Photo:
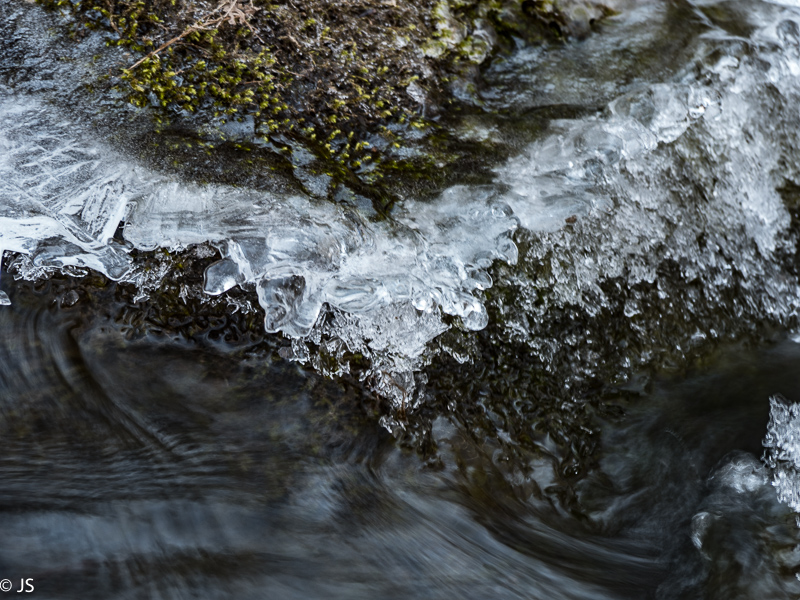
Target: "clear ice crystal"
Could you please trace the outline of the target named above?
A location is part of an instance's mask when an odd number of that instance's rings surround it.
[[[265,312],[265,329],[292,337],[291,358],[312,361],[306,342],[330,343],[333,353],[358,352],[370,358],[376,384],[400,406],[414,401],[415,377],[428,343],[448,328],[444,314],[456,317],[465,330],[479,330],[489,321],[481,292],[496,283],[486,271],[497,260],[520,265],[511,283],[518,291],[501,324],[511,338],[525,342],[532,353],[547,365],[567,342],[546,329],[555,312],[567,310],[591,320],[604,318],[618,295],[626,323],[645,338],[653,331],[648,306],[680,291],[682,307],[673,309],[692,323],[689,334],[666,334],[664,343],[675,349],[716,335],[717,324],[698,315],[725,312],[744,322],[768,320],[786,325],[798,317],[799,287],[777,258],[796,251],[788,213],[778,190],[785,182],[800,182],[797,107],[800,103],[800,17],[787,0],[783,7],[753,2],[747,41],[712,27],[686,48],[687,63],[666,80],[617,88],[612,80],[601,86],[613,99],[592,115],[552,121],[544,135],[497,170],[495,182],[487,186],[454,186],[428,202],[405,198],[387,221],[369,221],[346,205],[227,186],[184,183],[151,171],[94,140],[91,133],[37,96],[0,95],[0,248],[27,256],[16,273],[32,275],[53,269],[91,268],[138,285],[144,298],[165,274],[130,270],[129,249],[182,248],[210,242],[222,256],[206,270],[204,290],[215,297],[239,285],[254,289]],[[591,374],[598,355],[575,336],[576,374]],[[526,253],[520,258],[512,236],[520,224],[525,229]],[[587,82],[564,76],[570,95]],[[542,48],[519,53],[546,61]],[[640,295],[647,285],[658,289],[656,298]],[[633,368],[638,357],[624,356],[621,364]],[[120,222],[124,222],[123,241],[113,238]],[[645,361],[654,353],[644,348],[637,360]],[[634,20],[647,12],[643,7],[632,11]]]
[[[493,284],[485,269],[498,259],[514,264],[518,252],[510,236],[519,223],[508,207],[497,200],[492,189],[459,187],[449,189],[437,201],[429,203],[406,201],[389,222],[370,223],[348,208],[298,197],[277,198],[222,186],[191,187],[174,184],[141,198],[128,216],[124,238],[138,248],[191,245],[211,240],[220,251],[223,258],[206,269],[205,291],[217,295],[236,285],[253,284],[266,314],[265,329],[295,337],[309,336],[324,306],[357,317],[359,333],[372,346],[411,360],[421,355],[426,343],[444,329],[439,313],[460,317],[465,328],[475,330],[485,327],[488,321],[486,309],[474,293]],[[336,337],[351,339],[353,331],[335,331]],[[431,327],[431,318],[440,324]]]
[[[31,255],[35,264],[47,268],[57,269],[69,266],[89,267],[104,273],[113,279],[121,279],[128,270],[129,260],[127,250],[111,240],[133,197],[130,193],[135,176],[133,167],[112,159],[100,148],[74,134],[76,124],[52,114],[52,110],[30,98],[0,97],[0,247],[5,250]]]
[[[466,329],[483,329],[489,318],[477,293],[493,285],[486,270],[497,258],[514,264],[518,256],[511,235],[519,223],[491,188],[451,188],[435,203],[407,201],[388,222],[369,223],[351,208],[302,197],[280,197],[227,186],[180,183],[129,162],[93,141],[76,123],[54,117],[52,110],[26,98],[24,102],[13,97],[0,100],[0,247],[29,257],[17,264],[17,275],[36,277],[51,270],[88,267],[139,286],[143,300],[167,273],[147,273],[131,268],[128,250],[178,249],[209,242],[218,248],[223,258],[209,267],[205,275],[205,292],[216,296],[238,285],[253,285],[265,314],[264,329],[296,338],[309,337],[325,305],[348,318],[332,319],[338,329],[329,333],[350,347],[370,352],[376,373],[387,373],[385,380],[400,381],[417,366],[428,342],[446,329],[441,314],[458,316]],[[121,220],[125,222],[123,242],[112,238]]]
[[[433,202],[407,202],[387,222],[368,222],[351,208],[305,197],[273,195],[239,187],[202,185],[176,180],[147,168],[103,143],[85,122],[60,109],[53,98],[62,98],[81,76],[80,69],[65,69],[46,55],[39,57],[58,73],[51,86],[27,86],[24,94],[0,86],[0,249],[19,254],[13,265],[14,277],[39,278],[55,271],[90,268],[137,286],[136,300],[145,299],[169,274],[162,265],[151,271],[131,265],[129,250],[182,249],[209,242],[221,252],[221,260],[207,268],[204,288],[209,296],[218,296],[238,285],[254,289],[265,314],[264,328],[299,340],[320,341],[323,322],[328,336],[339,341],[340,349],[357,348],[372,359],[375,377],[402,383],[417,367],[428,342],[447,328],[442,315],[456,316],[466,329],[481,329],[489,321],[480,293],[493,284],[486,270],[497,258],[513,263],[518,255],[511,236],[518,222],[492,188],[454,188]],[[19,37],[32,48],[49,37],[33,15]],[[310,359],[298,346],[295,359]],[[115,235],[123,223],[122,240]],[[1,292],[0,304],[9,302]]]
[[[548,329],[556,314],[572,314],[590,322],[618,310],[629,322],[633,343],[680,355],[697,340],[715,338],[723,313],[741,324],[766,321],[789,325],[797,321],[800,292],[797,280],[781,263],[781,257],[797,252],[789,214],[779,191],[787,182],[800,182],[797,107],[800,102],[800,65],[797,40],[797,13],[754,10],[754,27],[748,47],[711,33],[698,41],[695,62],[670,81],[639,87],[611,101],[603,111],[591,116],[552,122],[549,133],[498,171],[498,180],[510,188],[502,197],[520,219],[522,228],[534,232],[520,261],[529,276],[514,279],[517,302],[502,325],[509,338],[525,343],[546,367],[563,358],[561,332]],[[571,352],[573,364],[566,377],[588,378],[599,369],[592,343],[608,346],[610,341],[581,338],[585,353]],[[619,352],[620,374],[652,359],[652,350]],[[658,324],[669,318],[682,325],[664,332]]]
[[[763,441],[763,445],[765,449],[763,460],[772,472],[772,483],[776,490],[780,501],[785,503],[794,511],[800,513],[800,404],[790,402],[780,395],[776,395],[770,398],[770,418],[767,428],[767,433]]]

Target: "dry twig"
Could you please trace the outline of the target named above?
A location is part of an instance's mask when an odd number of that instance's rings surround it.
[[[231,25],[239,24],[246,27],[252,32],[254,31],[248,20],[259,9],[254,6],[251,0],[249,5],[243,5],[240,0],[223,0],[211,14],[188,28],[179,35],[171,39],[139,60],[126,70],[131,71],[144,62],[157,55],[170,46],[195,32],[209,30],[226,21]]]

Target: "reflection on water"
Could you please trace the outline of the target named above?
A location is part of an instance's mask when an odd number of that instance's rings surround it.
[[[758,459],[772,392],[800,400],[800,346],[787,342],[767,351],[730,351],[714,366],[680,381],[651,384],[647,389],[621,389],[608,400],[622,415],[605,423],[596,466],[575,488],[577,503],[564,511],[555,497],[527,498],[508,482],[490,444],[481,445],[444,415],[433,424],[437,461],[403,450],[378,426],[368,397],[347,382],[331,382],[262,351],[250,353],[205,343],[147,337],[129,342],[111,317],[80,302],[68,307],[51,289],[36,292],[25,286],[10,291],[14,305],[0,312],[0,434],[4,444],[0,464],[0,577],[33,578],[37,597],[66,598],[647,598],[782,598],[798,594],[798,534],[791,511],[779,504]]]

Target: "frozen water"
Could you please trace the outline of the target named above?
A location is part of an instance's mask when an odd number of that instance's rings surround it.
[[[131,198],[131,183],[135,178],[132,167],[113,160],[99,147],[75,135],[76,124],[58,116],[32,98],[0,98],[0,249],[33,255],[34,264],[44,267],[83,266],[101,271],[113,279],[120,279],[127,271],[129,260],[126,251],[111,240]]]
[[[20,93],[0,87],[0,249],[29,256],[29,260],[18,263],[17,276],[35,277],[59,269],[90,268],[140,287],[142,299],[169,273],[161,270],[146,273],[132,267],[129,250],[180,249],[207,242],[218,248],[223,258],[207,269],[204,289],[212,297],[241,284],[255,290],[265,314],[264,329],[296,339],[290,357],[305,361],[310,356],[302,340],[322,343],[322,328],[333,353],[358,352],[372,360],[375,383],[402,404],[407,404],[426,343],[447,329],[442,316],[453,315],[468,331],[484,328],[489,318],[479,293],[493,284],[486,271],[497,258],[514,264],[517,254],[511,235],[519,223],[492,188],[453,188],[431,203],[408,200],[388,220],[371,222],[346,205],[222,185],[204,185],[180,181],[149,169],[105,144],[81,119],[57,108],[50,90]],[[65,86],[74,84],[75,73],[60,71],[55,79]],[[24,28],[25,36],[43,35]],[[322,312],[332,316],[323,324]]]
[[[315,203],[303,197],[278,198],[219,186],[186,186],[174,184],[159,186],[155,192],[137,202],[124,229],[125,239],[139,248],[174,247],[210,241],[218,245],[224,259],[208,267],[205,290],[216,295],[242,283],[256,283],[263,306],[268,312],[267,329],[301,337],[308,335],[324,303],[351,314],[363,315],[379,312],[395,302],[409,303],[422,312],[440,309],[461,318],[468,329],[485,327],[485,309],[469,292],[492,285],[485,271],[496,258],[515,263],[516,249],[509,237],[518,224],[508,208],[494,199],[491,192],[453,188],[435,204],[408,201],[388,223],[370,223],[362,219],[355,211],[325,202]]]
[[[55,121],[50,110],[27,98],[24,102],[12,97],[0,102],[0,249],[31,255],[34,268],[49,269],[71,266],[94,268],[114,279],[125,278],[130,266],[129,249],[183,248],[208,241],[219,248],[223,259],[207,268],[205,291],[216,296],[237,285],[253,284],[265,313],[265,329],[296,338],[308,337],[325,305],[339,312],[337,336],[351,349],[387,355],[393,373],[412,370],[428,341],[445,330],[440,313],[458,316],[466,329],[483,329],[488,319],[485,309],[474,293],[492,285],[486,270],[496,258],[515,263],[517,250],[510,237],[519,222],[491,189],[452,188],[435,203],[407,201],[391,221],[370,223],[347,207],[300,197],[282,197],[234,187],[180,183],[136,165],[81,135],[79,126],[65,119]],[[112,236],[124,219],[124,242]]]
[[[146,272],[132,266],[129,250],[180,249],[207,242],[219,249],[223,259],[207,268],[204,288],[209,296],[219,295],[239,284],[254,289],[265,312],[264,329],[294,338],[290,357],[305,361],[311,357],[303,341],[332,344],[331,353],[358,352],[372,360],[376,384],[406,403],[416,381],[412,375],[428,342],[446,329],[443,315],[453,315],[468,331],[485,327],[488,318],[479,293],[493,284],[486,270],[496,258],[514,263],[517,249],[510,237],[519,223],[492,188],[453,188],[431,204],[409,200],[386,221],[367,222],[355,209],[309,198],[221,185],[203,185],[177,180],[144,167],[123,151],[112,150],[82,118],[57,107],[82,77],[81,61],[73,61],[69,70],[54,59],[45,27],[29,8],[18,7],[5,26],[19,21],[18,30],[8,32],[25,51],[10,59],[16,72],[47,71],[48,86],[29,81],[9,87],[0,85],[0,249],[29,256],[27,261],[16,261],[16,276],[35,277],[59,269],[92,268],[114,279],[135,283],[141,289],[138,298],[145,298],[168,273],[162,269]]]
[[[520,219],[522,228],[536,234],[517,236],[526,242],[519,262],[527,276],[508,281],[516,296],[514,305],[506,308],[502,325],[505,337],[526,344],[547,369],[573,380],[587,380],[604,368],[618,377],[661,355],[661,362],[682,358],[693,345],[718,338],[723,330],[739,334],[753,323],[768,322],[795,327],[800,296],[797,279],[782,261],[797,252],[790,217],[779,189],[799,180],[797,110],[800,94],[797,11],[749,3],[755,27],[747,44],[714,30],[694,41],[688,67],[664,82],[639,86],[611,100],[603,109],[587,117],[553,121],[548,134],[498,171],[498,179],[510,187],[502,197]],[[588,324],[585,330],[563,335],[569,322]],[[612,319],[615,327],[602,327]]]
[[[772,483],[778,494],[779,499],[786,504],[796,512],[800,513],[800,404],[790,402],[781,396],[777,395],[770,398],[770,418],[768,426],[768,430],[763,442],[765,448],[764,461],[772,472]]]
[[[337,311],[335,335],[351,350],[393,353],[392,363],[412,367],[430,340],[446,329],[439,317],[440,312],[459,317],[467,329],[482,329],[488,321],[485,308],[472,292],[492,286],[486,270],[496,258],[515,263],[517,250],[510,237],[518,222],[506,205],[497,201],[491,189],[452,188],[434,203],[406,202],[388,222],[370,223],[346,207],[299,197],[280,198],[221,186],[190,186],[171,184],[158,186],[153,193],[137,201],[128,218],[124,238],[138,248],[186,246],[208,241],[218,246],[223,258],[206,269],[205,289],[208,294],[220,294],[237,285],[254,284],[265,313],[265,329],[298,338],[309,337],[324,305]]]
[[[314,361],[306,342],[322,345],[333,358],[354,351],[370,359],[377,387],[401,405],[412,401],[427,344],[448,328],[448,314],[468,330],[481,330],[489,320],[481,291],[495,284],[487,271],[497,259],[516,264],[518,250],[511,236],[521,223],[525,250],[513,277],[499,283],[513,290],[513,306],[504,307],[501,329],[557,373],[556,354],[567,352],[574,362],[565,377],[589,377],[601,362],[597,349],[618,341],[547,329],[557,313],[598,323],[617,313],[632,333],[618,348],[621,374],[652,359],[655,345],[675,351],[717,336],[722,327],[766,321],[792,326],[796,321],[800,287],[782,260],[796,251],[788,213],[778,189],[798,180],[797,107],[800,103],[800,15],[793,7],[748,2],[749,37],[733,36],[701,14],[698,31],[681,50],[682,64],[619,84],[615,69],[603,84],[566,72],[556,86],[555,69],[530,77],[530,89],[509,96],[511,102],[579,102],[582,93],[597,88],[597,109],[577,118],[552,120],[543,136],[497,170],[493,186],[453,187],[428,203],[406,198],[387,221],[368,220],[349,206],[251,189],[177,181],[147,168],[96,140],[94,134],[51,104],[46,89],[22,95],[0,90],[0,249],[30,255],[32,276],[39,270],[84,267],[148,288],[140,273],[130,272],[129,249],[181,248],[210,242],[222,257],[207,269],[204,292],[213,297],[240,285],[254,290],[265,313],[264,328],[294,339],[288,357]],[[582,51],[594,48],[591,65],[621,63],[619,44],[645,45],[648,18],[665,20],[666,9],[658,3],[638,3],[608,36],[595,36]],[[513,59],[547,62],[548,56],[537,48]],[[114,237],[120,222],[125,222],[121,240]]]

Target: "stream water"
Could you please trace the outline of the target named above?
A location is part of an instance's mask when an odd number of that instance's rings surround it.
[[[47,34],[55,19],[25,1],[0,5],[0,250],[6,251],[0,294],[0,579],[32,579],[37,597],[60,598],[791,598],[800,597],[800,283],[797,244],[800,197],[800,6],[794,1],[630,1],[582,42],[521,49],[494,62],[453,135],[509,153],[489,184],[452,186],[433,198],[405,198],[385,221],[358,197],[320,200],[295,148],[299,187],[267,179],[209,182],[141,158],[138,117],[115,105],[74,106],[64,101],[116,58],[92,35],[78,44]],[[203,274],[175,283],[176,251],[182,269]],[[227,127],[228,137],[248,139],[247,123]]]

